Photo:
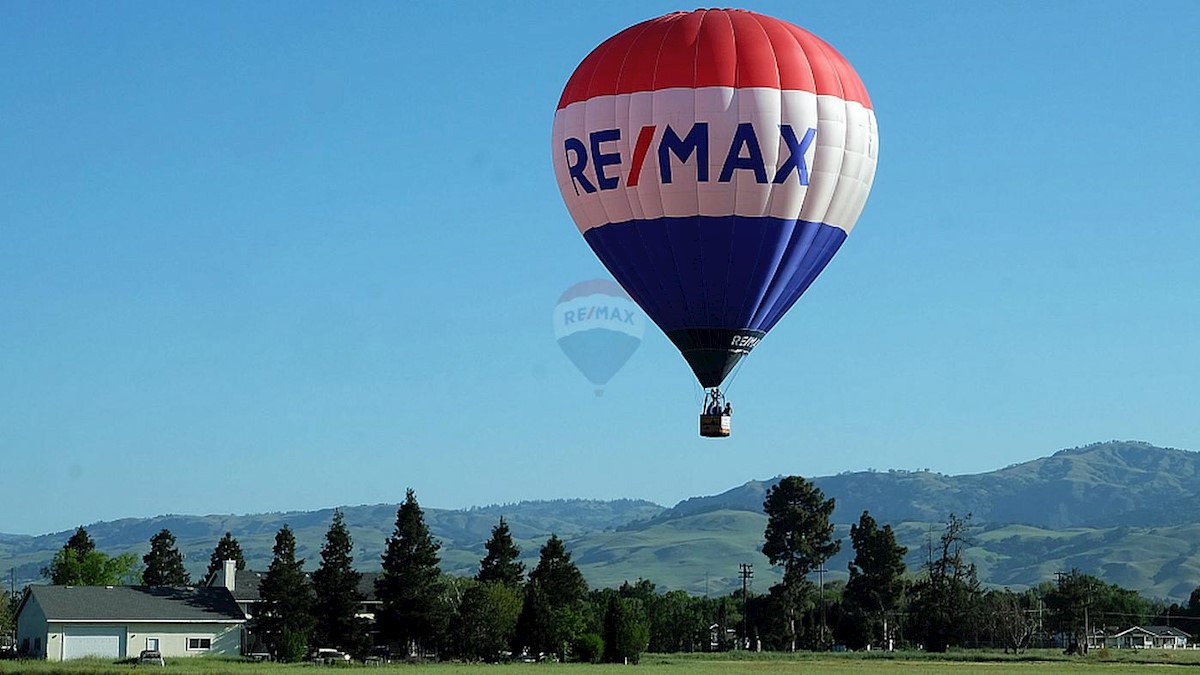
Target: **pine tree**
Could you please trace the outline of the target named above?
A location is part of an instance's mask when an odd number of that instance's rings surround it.
[[[583,632],[581,607],[587,592],[587,584],[561,540],[554,534],[541,549],[538,565],[529,575],[524,606],[518,622],[516,637],[517,646],[536,652],[554,652],[563,656],[567,646]]]
[[[144,585],[151,586],[191,586],[190,576],[183,565],[183,557],[176,546],[176,539],[169,530],[164,528],[150,539],[151,549],[142,559],[146,566],[142,575]]]
[[[553,610],[546,601],[545,595],[537,584],[530,582],[526,587],[521,610],[517,623],[513,642],[514,652],[535,655],[555,650],[555,639],[553,634],[552,617]]]
[[[605,660],[615,663],[631,662],[636,664],[648,645],[650,632],[649,622],[643,601],[635,597],[622,597],[618,594],[611,594],[604,618],[604,630]]]
[[[821,490],[802,477],[791,476],[783,478],[767,492],[763,507],[768,519],[762,551],[771,564],[783,567],[783,582],[771,591],[783,613],[782,620],[790,651],[796,651],[796,621],[799,608],[812,594],[812,584],[807,581],[807,576],[840,550],[840,540],[833,540],[834,527],[830,519],[836,504],[833,498],[826,499]],[[829,636],[820,633],[817,640],[823,647]]]
[[[436,648],[438,639],[442,637],[449,617],[443,608],[438,551],[441,545],[432,538],[412,489],[407,489],[405,502],[398,509],[394,534],[387,540],[382,558],[382,571],[376,582],[376,594],[382,605],[378,621],[380,634],[387,643],[400,646],[408,654],[423,654]]]
[[[856,556],[849,564],[849,578],[843,594],[843,607],[856,629],[852,637],[853,647],[860,648],[873,644],[891,647],[896,625],[896,615],[906,585],[905,578],[906,568],[904,560],[908,548],[897,544],[894,533],[889,524],[880,529],[870,513],[864,510],[857,525],[851,525],[850,536]]]
[[[68,540],[63,548],[73,551],[80,560],[88,554],[95,551],[96,545],[85,528],[81,524]]]
[[[566,551],[564,543],[556,535],[552,534],[540,551],[539,562],[529,576],[530,583],[539,585],[546,597],[546,601],[553,607],[558,607],[578,604],[587,594],[587,584],[577,566],[572,562],[570,553]]]
[[[210,557],[208,568],[206,572],[206,578],[211,578],[213,574],[222,568],[225,560],[236,560],[236,570],[244,570],[246,566],[243,552],[237,539],[233,537],[231,532],[227,531],[218,543]]]
[[[366,620],[356,617],[364,597],[358,590],[362,575],[353,568],[353,545],[351,536],[344,522],[344,516],[340,510],[335,510],[332,523],[325,537],[325,543],[322,548],[320,566],[313,575],[313,586],[316,598],[316,622],[313,634],[313,644],[322,647],[331,647],[359,657],[364,655],[368,647]]]
[[[297,560],[295,537],[289,526],[284,525],[277,534],[273,550],[274,556],[268,571],[261,581],[259,587],[261,602],[252,622],[252,631],[262,639],[272,654],[280,661],[300,661],[307,651],[307,641],[314,623],[313,613],[314,601],[312,588],[303,571],[303,559]]]
[[[525,565],[518,561],[520,550],[513,542],[509,528],[501,515],[498,525],[493,528],[491,537],[485,545],[487,553],[481,562],[476,579],[482,582],[493,582],[518,587],[523,583]]]

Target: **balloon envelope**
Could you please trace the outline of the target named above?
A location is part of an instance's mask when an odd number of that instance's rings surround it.
[[[557,107],[552,134],[553,163],[560,192],[583,237],[619,283],[681,351],[703,386],[715,388],[799,298],[840,248],[864,206],[875,172],[879,139],[868,93],[846,59],[819,38],[787,22],[747,11],[714,9],[670,14],[638,24],[605,41],[585,58],[567,83]]]
[[[587,379],[598,387],[603,387],[628,360],[640,345],[644,332],[645,318],[642,312],[619,285],[609,280],[597,279],[576,284],[566,290],[559,298],[554,311],[555,336],[561,349]]]

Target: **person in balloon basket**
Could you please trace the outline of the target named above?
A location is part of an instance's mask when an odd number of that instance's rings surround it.
[[[711,416],[732,416],[732,407],[730,402],[726,401],[723,408],[721,405],[721,395],[715,390],[709,393],[710,402],[705,409],[705,414]]]

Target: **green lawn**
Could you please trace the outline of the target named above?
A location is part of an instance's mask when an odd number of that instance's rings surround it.
[[[164,675],[206,675],[212,673],[231,673],[235,675],[356,672],[364,673],[404,673],[408,675],[576,675],[615,673],[650,675],[715,675],[727,673],[829,675],[876,673],[954,675],[1016,673],[1024,675],[1048,675],[1060,673],[1127,673],[1200,672],[1200,651],[1112,651],[1092,654],[1086,658],[1069,658],[1056,651],[1037,652],[1016,657],[995,652],[973,651],[937,656],[916,652],[861,654],[647,655],[639,666],[564,664],[396,664],[372,667],[357,665],[327,667],[309,664],[269,664],[217,659],[172,659],[164,670]],[[65,663],[34,661],[0,661],[0,673],[68,674],[140,673],[155,672],[159,668],[88,660]]]

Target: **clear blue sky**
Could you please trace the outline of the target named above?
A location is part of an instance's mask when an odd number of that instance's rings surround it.
[[[273,511],[399,501],[411,485],[424,506],[452,508],[545,497],[645,498],[664,504],[780,474],[822,475],[870,467],[978,473],[1094,441],[1118,438],[1200,450],[1200,192],[1196,162],[1200,4],[1193,2],[753,2],[745,7],[797,23],[833,43],[855,66],[872,95],[880,127],[880,165],[871,197],[854,233],[816,284],[754,353],[734,381],[735,437],[705,442],[695,434],[699,392],[683,360],[655,330],[600,399],[556,346],[550,316],[561,290],[604,272],[570,220],[553,180],[548,139],[556,101],[571,71],[593,46],[628,25],[687,5],[640,0],[602,3],[2,2],[0,15],[0,532],[43,533],[125,516]]]

